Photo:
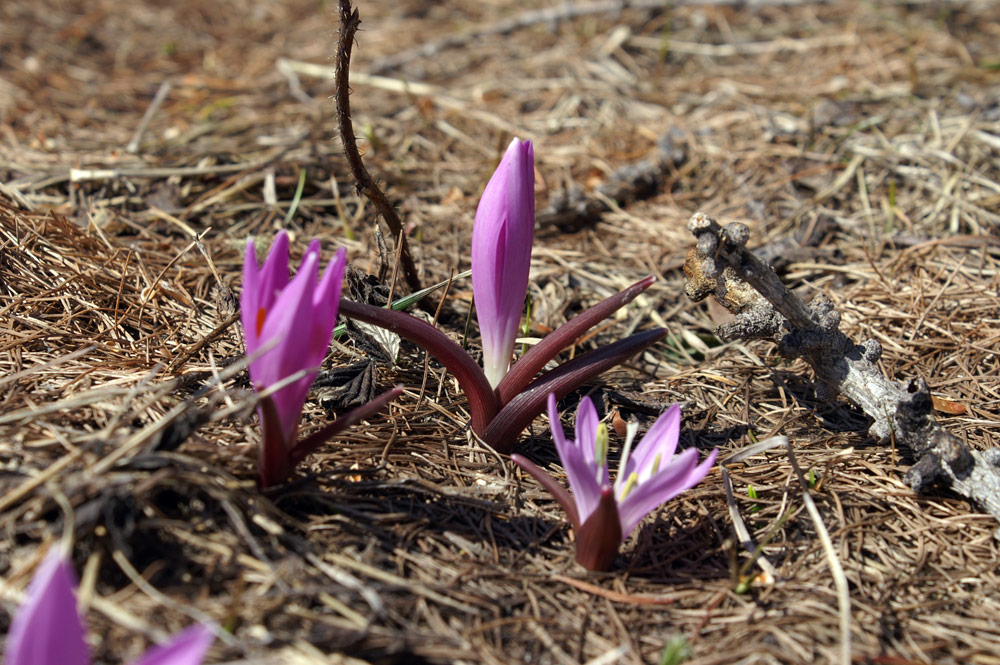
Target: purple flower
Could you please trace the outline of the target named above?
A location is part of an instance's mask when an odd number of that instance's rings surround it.
[[[527,289],[535,218],[534,195],[534,160],[532,143],[514,138],[485,189],[477,209],[472,239],[472,275],[474,298],[482,338],[484,371],[491,385],[495,388],[509,368]]]
[[[607,458],[608,446],[607,427],[599,422],[596,410],[590,398],[584,398],[578,406],[575,441],[567,440],[560,422],[555,395],[550,393],[548,407],[553,438],[572,490],[572,497],[548,474],[518,454],[511,458],[542,483],[562,505],[577,532],[577,560],[590,570],[604,570],[610,567],[620,545],[645,516],[667,501],[695,485],[708,473],[718,453],[714,449],[699,466],[697,449],[690,448],[675,456],[680,430],[680,407],[675,404],[660,416],[641,441],[632,449],[638,426],[630,423],[614,484],[610,484]]]
[[[54,548],[39,567],[29,586],[25,599],[14,618],[7,636],[3,665],[87,665],[91,662],[83,625],[77,612],[74,575],[69,565]],[[151,649],[135,665],[199,665],[214,638],[213,633],[205,626],[196,625],[188,628],[173,639],[169,644]]]
[[[258,268],[252,239],[247,242],[244,266],[241,314],[247,353],[252,359],[248,370],[255,390],[261,391],[303,370],[310,370],[304,376],[274,393],[258,409],[263,431],[263,448],[260,466],[262,485],[266,487],[285,478],[290,471],[289,453],[295,444],[299,419],[309,389],[326,354],[336,321],[341,288],[346,262],[346,250],[341,248],[318,281],[320,243],[316,239],[309,245],[297,274],[289,281],[288,235],[283,231],[277,235],[262,267]]]

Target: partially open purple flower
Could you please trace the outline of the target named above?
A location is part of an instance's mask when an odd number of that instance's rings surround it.
[[[91,662],[89,650],[86,644],[83,624],[77,612],[73,571],[63,557],[54,548],[39,567],[29,586],[25,599],[14,618],[7,636],[3,665],[87,665]],[[213,632],[204,626],[197,625],[188,628],[177,636],[168,644],[151,649],[133,665],[199,665],[214,638]]]
[[[535,218],[534,191],[534,160],[532,143],[514,138],[484,191],[476,212],[471,251],[474,300],[482,338],[484,371],[491,385],[495,388],[507,371],[510,365],[527,289]]]
[[[309,245],[297,274],[289,281],[288,236],[283,230],[277,236],[262,267],[258,269],[252,238],[247,244],[244,266],[241,314],[248,356],[252,356],[260,349],[270,344],[269,348],[251,362],[249,370],[255,389],[260,391],[304,369],[316,369],[272,395],[286,447],[290,447],[294,442],[300,414],[308,391],[326,354],[336,321],[341,287],[346,263],[346,250],[342,247],[318,281],[320,242],[314,239]]]
[[[680,426],[680,408],[676,404],[661,415],[633,451],[633,443],[638,427],[635,423],[630,424],[614,485],[609,482],[607,427],[599,422],[595,407],[588,396],[581,400],[577,413],[575,441],[566,439],[559,417],[555,394],[550,394],[548,404],[550,423],[558,454],[566,472],[572,491],[572,498],[559,483],[536,465],[520,455],[513,455],[512,459],[545,486],[561,504],[577,532],[577,560],[590,570],[607,570],[613,563],[619,546],[646,515],[667,501],[698,483],[708,473],[717,455],[714,449],[699,466],[697,449],[690,448],[675,456]]]
[[[284,479],[290,471],[289,453],[294,446],[301,412],[309,389],[327,352],[337,316],[340,293],[346,262],[346,250],[341,248],[319,280],[320,243],[316,239],[309,245],[297,274],[289,281],[288,235],[283,231],[277,235],[262,267],[258,267],[252,239],[247,242],[244,266],[241,314],[247,353],[252,359],[248,370],[254,387],[259,392],[303,370],[311,370],[300,379],[270,395],[270,404],[262,404],[258,411],[263,429],[263,447],[260,465],[262,486],[268,486]]]

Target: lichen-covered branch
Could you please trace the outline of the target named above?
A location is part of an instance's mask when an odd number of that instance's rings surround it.
[[[745,248],[750,233],[745,225],[736,223],[721,227],[707,215],[696,213],[687,225],[696,239],[696,247],[689,252],[685,265],[687,297],[698,302],[711,294],[737,317],[717,330],[722,339],[769,339],[777,342],[781,355],[806,359],[816,375],[818,396],[829,398],[842,394],[872,418],[869,434],[883,443],[894,437],[896,444],[909,449],[917,460],[904,478],[916,492],[924,492],[937,482],[968,498],[1000,521],[1000,449],[976,452],[934,420],[929,389],[923,380],[894,381],[883,376],[877,365],[882,346],[873,338],[858,345],[839,330],[840,315],[826,296],[819,293],[808,306],[782,284],[772,268]],[[994,534],[1000,540],[1000,527]]]

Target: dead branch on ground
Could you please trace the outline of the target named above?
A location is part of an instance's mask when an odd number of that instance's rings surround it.
[[[680,132],[674,129],[663,134],[658,141],[656,152],[652,157],[618,168],[611,174],[606,183],[600,186],[591,194],[574,185],[553,196],[548,206],[537,214],[536,221],[539,227],[554,225],[564,230],[572,231],[598,219],[600,215],[610,210],[616,205],[624,206],[635,201],[642,200],[661,192],[667,175],[686,160],[687,153]]]
[[[934,419],[929,389],[922,379],[895,381],[884,377],[877,366],[882,347],[874,338],[857,345],[839,330],[840,315],[826,295],[818,294],[808,306],[784,286],[771,267],[745,249],[750,232],[744,224],[734,223],[722,228],[708,216],[697,212],[687,224],[698,243],[689,253],[685,265],[687,296],[697,302],[711,294],[737,318],[717,328],[717,334],[724,340],[770,339],[778,343],[779,352],[786,357],[801,357],[810,364],[817,378],[817,397],[829,399],[841,393],[873,420],[868,433],[881,442],[893,440],[911,451],[917,461],[905,475],[905,481],[920,494],[938,482],[965,497],[1000,521],[1000,447],[981,452],[971,449]],[[1000,526],[993,535],[1000,540]]]

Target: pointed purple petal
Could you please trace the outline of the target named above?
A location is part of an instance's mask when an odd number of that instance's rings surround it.
[[[563,467],[566,472],[577,508],[580,522],[585,521],[597,506],[601,493],[601,487],[597,482],[595,469],[588,463],[576,442],[568,441],[565,437],[559,417],[556,398],[555,394],[549,394],[548,407],[551,428],[557,451]]]
[[[214,633],[204,625],[195,625],[189,627],[177,635],[169,643],[152,648],[132,665],[200,665],[203,660],[208,649],[214,640]]]
[[[258,349],[258,339],[257,320],[259,305],[259,272],[253,240],[252,238],[247,241],[244,260],[242,289],[240,301],[241,313],[241,321],[243,328],[247,355],[251,355]]]
[[[298,331],[308,327],[302,324],[302,318],[306,316],[311,320],[312,302],[317,283],[318,258],[315,254],[307,253],[302,265],[296,275],[280,293],[269,310],[261,332],[261,342],[263,343],[275,336],[286,333],[290,330]],[[303,340],[294,346],[301,349]]]
[[[581,521],[585,521],[597,507],[603,487],[596,481],[594,467],[587,464],[585,460],[580,456],[578,450],[574,448],[568,455],[560,455],[561,461],[570,483]]]
[[[496,386],[509,367],[527,289],[534,225],[534,161],[532,143],[514,138],[485,189],[477,210],[472,239],[472,260],[474,300],[482,337],[484,370],[492,386]]]
[[[650,478],[653,464],[658,454],[660,458],[660,468],[669,463],[675,453],[679,438],[681,417],[680,404],[674,404],[665,412],[661,415],[637,445],[627,461],[622,475],[626,478],[633,472],[637,472],[641,482]]]
[[[341,247],[334,258],[328,265],[314,294],[315,324],[318,336],[324,338],[327,348],[336,322],[339,306],[340,296],[346,265],[346,248]]]
[[[312,239],[307,247],[305,254],[303,256],[302,263],[304,263],[305,259],[308,255],[313,254],[316,256],[317,262],[319,261],[321,253],[321,244],[318,238]]]
[[[84,628],[76,607],[74,575],[69,565],[54,548],[39,567],[28,588],[25,600],[18,610],[11,624],[7,637],[4,665],[89,665],[90,657],[84,637]]]
[[[259,306],[267,309],[271,308],[278,295],[287,285],[289,281],[289,241],[287,233],[282,230],[276,236],[260,271]]]
[[[252,238],[247,241],[243,269],[243,280],[241,298],[241,318],[248,355],[252,355],[260,346],[260,326],[266,315],[273,305],[279,291],[288,284],[288,236],[283,230],[275,237],[262,268],[257,267],[256,254]]]
[[[599,417],[590,396],[582,398],[578,406],[575,432],[576,444],[587,463],[596,470],[595,451],[596,435],[599,424]]]
[[[307,255],[297,275],[280,294],[272,309],[268,313],[260,335],[260,344],[264,345],[274,340],[274,346],[250,365],[250,374],[256,389],[261,390],[301,370],[318,366],[325,355],[325,344],[321,350],[311,337],[313,314],[312,298],[316,286],[317,260],[314,254]],[[291,438],[294,433],[303,404],[315,374],[311,374],[272,395],[288,445],[292,443]]]
[[[563,429],[558,411],[558,399],[555,393],[549,393],[547,399],[547,406],[550,423],[550,429],[557,447],[569,445]]]
[[[660,471],[650,479],[634,488],[619,505],[619,510],[622,528],[622,540],[626,539],[644,517],[664,503],[700,482],[708,474],[717,455],[717,450],[713,450],[701,465],[696,466],[698,451],[694,448],[689,448],[667,463],[665,469],[662,463]]]

